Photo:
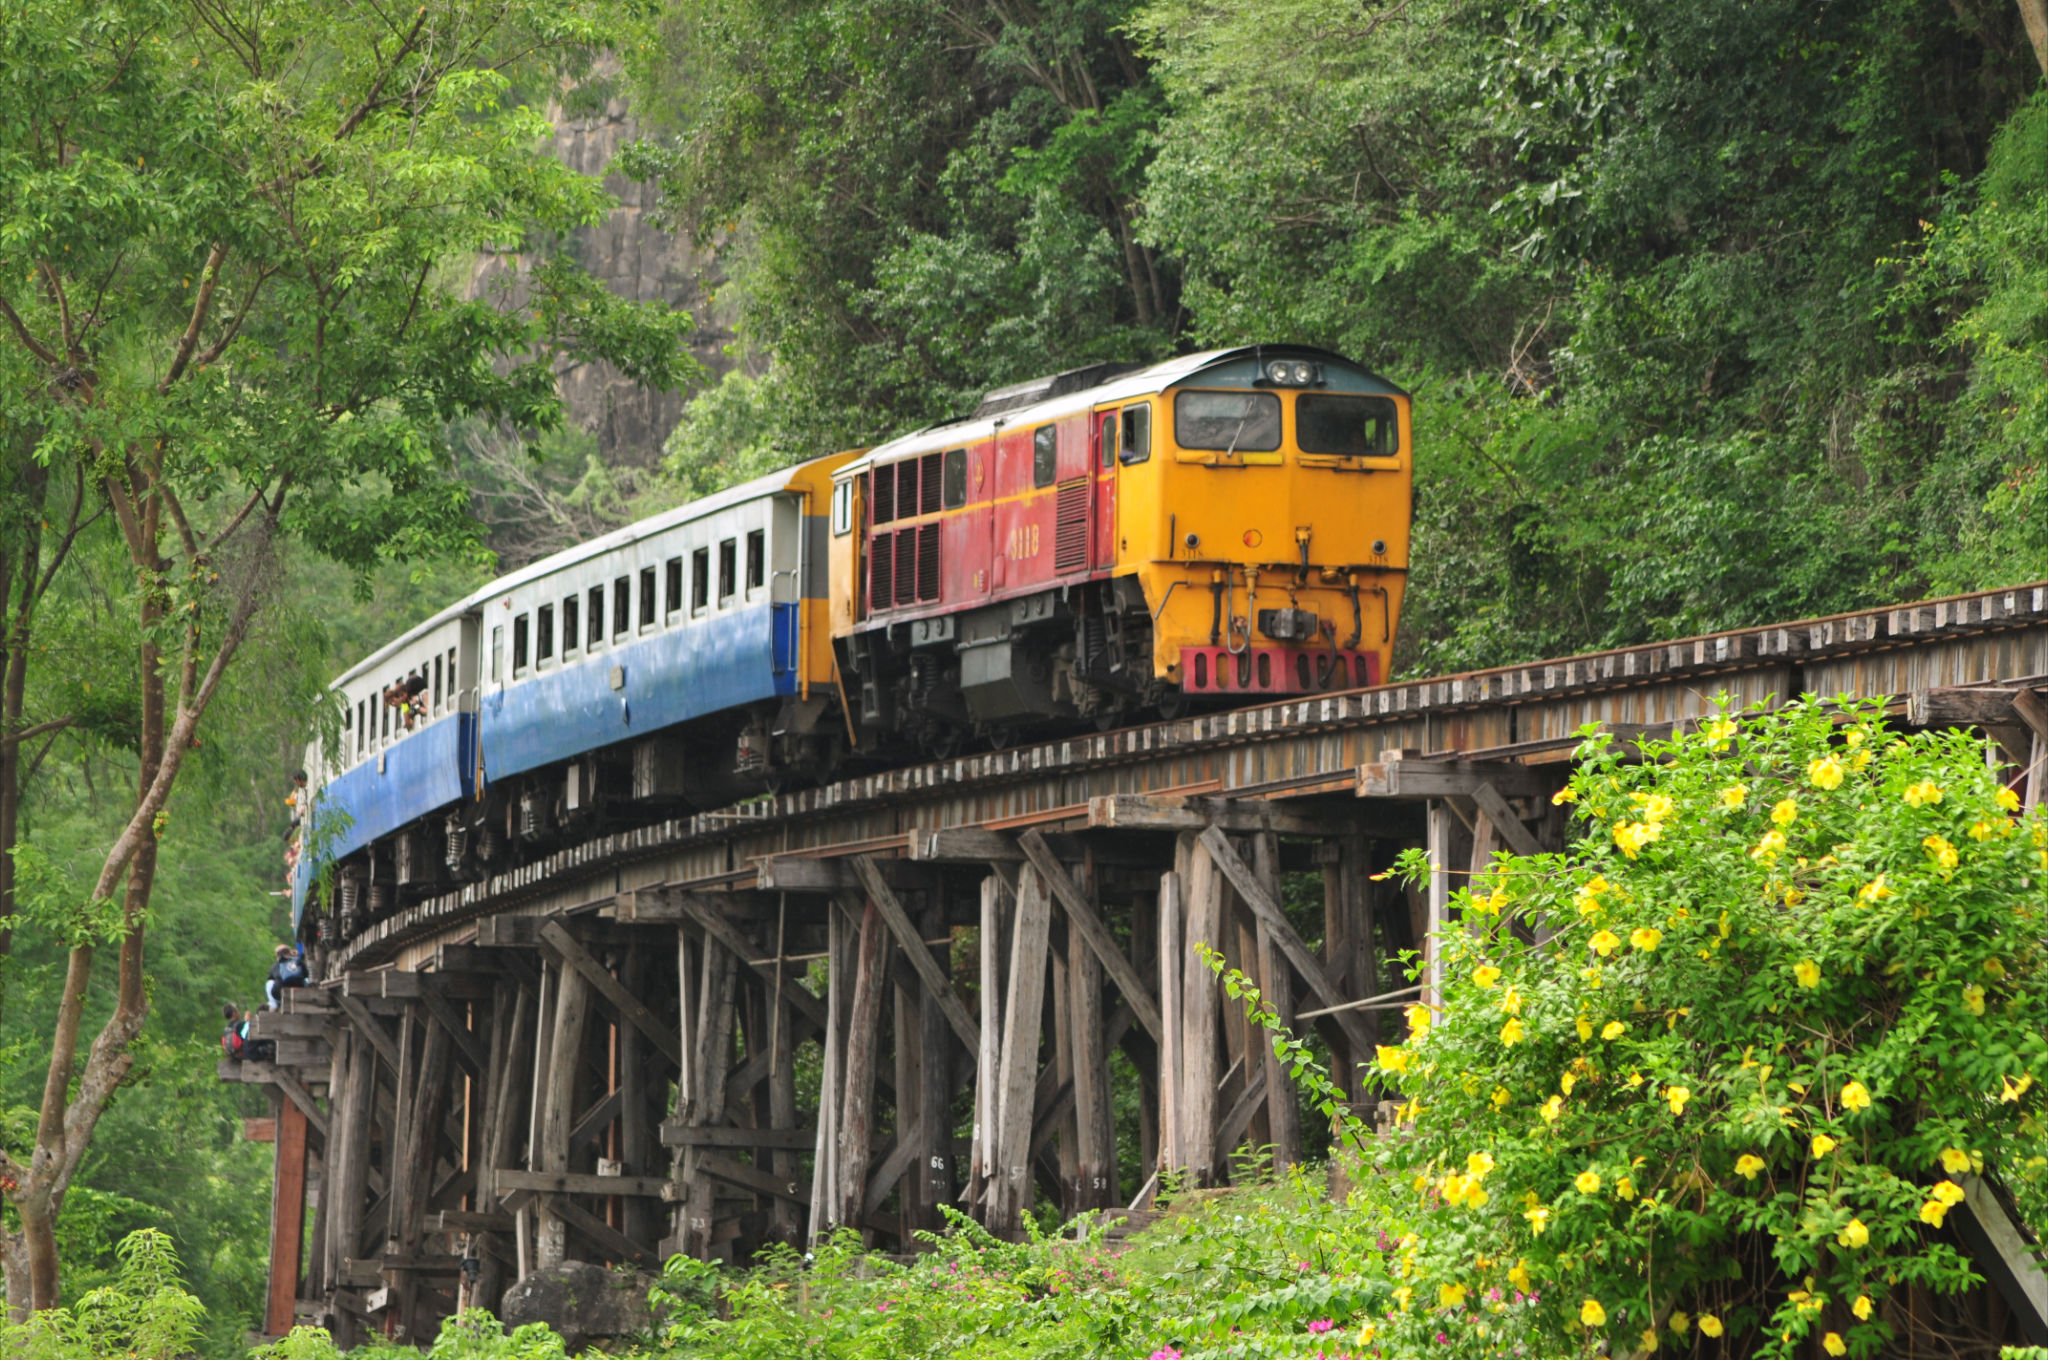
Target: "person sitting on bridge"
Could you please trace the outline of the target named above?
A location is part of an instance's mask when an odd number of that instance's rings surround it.
[[[276,946],[276,960],[266,979],[266,1009],[281,1009],[281,994],[284,989],[304,987],[310,982],[309,973],[299,949],[295,945],[282,943]]]
[[[224,1004],[222,1010],[224,1026],[220,1041],[224,1052],[229,1059],[241,1060],[247,1053],[247,1021],[243,1019],[237,1006],[230,1002]]]

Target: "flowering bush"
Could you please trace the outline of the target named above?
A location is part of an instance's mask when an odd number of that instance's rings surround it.
[[[1379,1067],[1404,1096],[1413,1131],[1391,1153],[1429,1214],[1404,1264],[1413,1292],[1402,1305],[1456,1340],[1470,1298],[1495,1289],[1539,1294],[1541,1326],[1573,1345],[1620,1354],[1719,1342],[1729,1354],[1788,1356],[1817,1340],[1826,1355],[1873,1355],[1905,1317],[1894,1296],[1912,1284],[1953,1293],[1972,1278],[1945,1220],[1973,1174],[1994,1174],[2028,1205],[2039,1204],[2044,1145],[2038,1077],[2048,1072],[2048,986],[2041,943],[2048,832],[1995,778],[1980,743],[1958,734],[1889,736],[1879,706],[1806,702],[1772,713],[1720,714],[1697,732],[1627,750],[1592,736],[1565,791],[1581,836],[1568,854],[1506,859],[1457,899],[1465,928],[1440,941],[1447,975],[1439,1012],[1413,1011],[1408,1042],[1380,1050]]]

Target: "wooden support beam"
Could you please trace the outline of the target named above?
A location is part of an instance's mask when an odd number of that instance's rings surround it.
[[[917,1163],[924,1144],[920,1130],[911,1130],[909,1138],[899,1137],[894,1147],[867,1181],[860,1205],[860,1220],[865,1222],[880,1209],[891,1191]]]
[[[821,1030],[826,1026],[825,1004],[808,991],[788,978],[782,977],[772,962],[756,963],[760,949],[708,903],[695,894],[684,894],[679,899],[687,918],[739,959],[745,960],[754,971],[766,980],[771,992],[795,1008]]]
[[[852,868],[861,885],[926,990],[935,998],[951,1028],[970,1052],[978,1050],[980,1040],[979,1027],[961,1001],[892,888],[885,880],[874,858],[862,854],[851,858]]]
[[[796,854],[766,856],[758,861],[757,887],[762,891],[838,894],[861,889],[861,881],[851,860],[868,856],[845,855],[830,857]],[[908,888],[918,886],[915,867],[900,859],[885,858],[877,861],[881,873],[894,887]]]
[[[1212,1184],[1218,1155],[1215,1139],[1219,1052],[1220,988],[1209,968],[1193,946],[1223,947],[1225,881],[1204,844],[1190,833],[1185,846],[1187,896],[1185,925],[1179,963],[1183,971],[1182,1004],[1183,1021],[1180,1129],[1181,1166],[1200,1184]]]
[[[1480,813],[1488,819],[1494,831],[1515,854],[1526,856],[1541,854],[1540,844],[1519,817],[1515,815],[1498,789],[1490,782],[1482,782],[1474,788],[1472,797]]]
[[[1199,838],[1218,868],[1265,928],[1271,932],[1276,945],[1325,1005],[1340,1005],[1350,1000],[1338,988],[1292,928],[1279,905],[1250,867],[1244,864],[1221,831],[1212,827]],[[1362,1025],[1352,1012],[1337,1012],[1339,1022],[1354,1045],[1363,1051],[1368,1039]]]
[[[2015,687],[1973,687],[1932,688],[1913,692],[1907,696],[1907,725],[1922,728],[1984,727],[2013,724],[2018,720],[2015,711],[2015,696],[2021,691]]]
[[[448,997],[467,1000],[489,999],[495,986],[494,979],[472,974],[437,974],[397,968],[351,971],[342,976],[338,997],[356,999],[375,998],[411,1001],[419,999],[430,990],[436,990]]]
[[[359,1000],[337,991],[334,995],[341,1010],[349,1019],[354,1028],[372,1047],[394,1073],[400,1068],[398,1048],[382,1024]]]
[[[1546,797],[1554,790],[1554,778],[1514,762],[1407,759],[1361,765],[1356,789],[1359,797],[1413,800],[1470,797],[1481,783],[1490,783],[1504,797]]]
[[[613,1262],[630,1262],[649,1269],[660,1269],[662,1262],[658,1255],[621,1234],[600,1218],[577,1205],[566,1196],[557,1194],[542,1194],[539,1201],[545,1213],[567,1227],[574,1229]]]
[[[670,1182],[665,1178],[646,1176],[608,1176],[583,1173],[527,1171],[505,1167],[495,1174],[495,1190],[501,1197],[519,1189],[545,1194],[578,1194],[604,1196],[640,1196],[664,1199]]]
[[[720,1127],[685,1125],[675,1121],[666,1121],[659,1128],[660,1141],[667,1146],[748,1149],[811,1149],[814,1145],[816,1132],[815,1128],[748,1128],[725,1126]]]
[[[1028,869],[1021,876],[1014,921],[998,1080],[997,1121],[988,1227],[997,1236],[1014,1237],[1019,1231],[1034,1183],[1029,1149],[1048,960],[1051,907],[1049,892],[1036,869]]]
[[[1158,1006],[1149,989],[1107,927],[1093,903],[1077,887],[1036,829],[1026,831],[1019,839],[1020,848],[1063,907],[1068,918],[1130,1005],[1140,1024],[1157,1042],[1163,1030]]]
[[[266,1313],[266,1333],[278,1337],[291,1331],[301,1271],[306,1191],[307,1118],[295,1102],[286,1100],[279,1107],[275,1148],[269,1272]]]
[[[912,835],[910,857],[918,861],[978,864],[996,862],[1021,862],[1024,856],[1014,839],[1005,833],[978,826],[941,828]]]
[[[1238,799],[1209,795],[1121,793],[1094,797],[1088,804],[1088,824],[1091,828],[1169,832],[1196,831],[1215,825],[1237,834],[1270,831],[1288,835],[1325,836],[1341,834],[1350,827],[1344,819],[1263,799]]]
[[[559,920],[549,919],[540,927],[539,938],[559,954],[567,966],[575,970],[629,1022],[654,1044],[678,1069],[682,1066],[683,1056],[678,1036],[593,957]]]
[[[623,1103],[621,1093],[617,1091],[612,1091],[601,1097],[576,1120],[570,1131],[569,1140],[572,1149],[596,1138],[620,1115]]]
[[[1251,1078],[1218,1123],[1216,1137],[1219,1153],[1226,1154],[1235,1150],[1262,1104],[1266,1103],[1269,1076],[1268,1069],[1262,1064],[1253,1069]]]
[[[1157,1161],[1147,1171],[1179,1167],[1178,1116],[1184,1023],[1182,1013],[1182,928],[1181,879],[1176,872],[1162,874],[1157,901],[1158,948],[1157,953],[1162,1021],[1162,1034],[1157,1055],[1159,1125]]]
[[[706,1154],[698,1161],[698,1170],[704,1174],[727,1183],[802,1205],[809,1205],[812,1197],[801,1182],[793,1178],[778,1176],[763,1170],[745,1165],[715,1154]]]
[[[455,1044],[454,1058],[474,1077],[481,1079],[488,1069],[489,1055],[483,1043],[470,1029],[465,1019],[451,1002],[432,989],[422,992],[421,1000],[428,1015],[446,1031]]]
[[[512,1213],[453,1210],[442,1210],[427,1215],[427,1230],[432,1233],[510,1232],[515,1224]]]
[[[872,1146],[874,1075],[880,1012],[885,983],[882,962],[885,928],[878,902],[870,898],[863,909],[846,1042],[846,1073],[842,1092],[826,1092],[826,1097],[844,1100],[838,1130],[839,1144],[836,1189],[840,1223],[859,1224],[863,1213],[863,1200]]]
[[[540,1128],[533,1152],[533,1171],[565,1175],[570,1162],[570,1134],[575,1116],[584,1041],[590,1010],[590,986],[582,971],[566,966],[555,971],[556,991]],[[535,1252],[540,1268],[553,1268],[567,1258],[566,1224],[549,1203],[543,1202]],[[504,1174],[499,1172],[499,1194],[505,1193]]]
[[[273,1081],[318,1135],[324,1146],[329,1138],[329,1119],[309,1090],[289,1072],[278,1070],[273,1074]]]
[[[1296,1088],[1287,1067],[1273,1047],[1271,1036],[1255,1025],[1251,1040],[1261,1051],[1265,1079],[1269,1136],[1277,1168],[1298,1165],[1305,1155]],[[1282,1025],[1291,1030],[1295,1027],[1294,984],[1277,938],[1265,919],[1258,920],[1255,935],[1255,946],[1262,994]],[[1272,833],[1260,833],[1254,840],[1254,869],[1261,884],[1277,904],[1281,892],[1278,841]]]

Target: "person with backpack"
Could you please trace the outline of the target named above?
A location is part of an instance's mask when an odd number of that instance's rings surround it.
[[[265,985],[266,1009],[281,1009],[281,990],[306,986],[309,981],[309,972],[297,947],[291,944],[276,945],[276,960],[267,977]]]
[[[223,1005],[222,1012],[225,1024],[220,1040],[223,1051],[229,1059],[239,1061],[247,1055],[247,1024],[234,1004],[230,1002]]]

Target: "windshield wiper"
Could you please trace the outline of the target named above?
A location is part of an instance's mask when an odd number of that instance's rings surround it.
[[[1236,444],[1241,436],[1248,421],[1255,408],[1256,394],[1249,394],[1244,399],[1243,409],[1236,429],[1225,451],[1226,459],[1234,454]]]

